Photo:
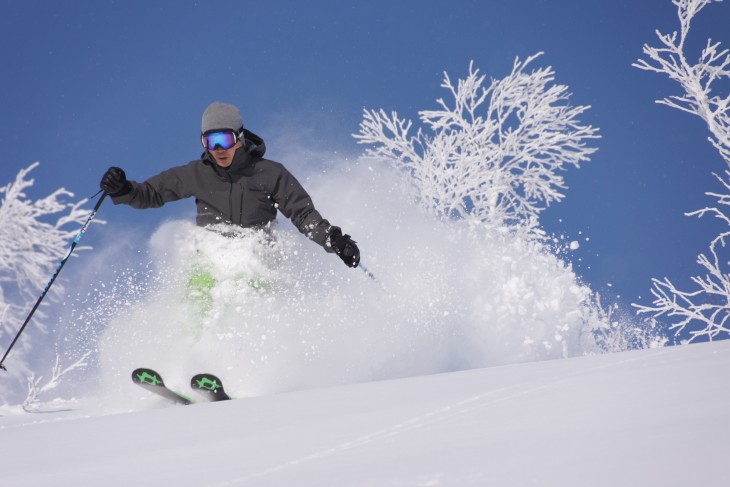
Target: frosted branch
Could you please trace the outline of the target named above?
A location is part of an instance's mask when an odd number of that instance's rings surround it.
[[[672,2],[677,6],[680,25],[680,33],[664,34],[656,32],[662,47],[653,47],[645,44],[642,51],[649,59],[640,59],[632,65],[640,69],[664,74],[679,84],[683,91],[681,95],[670,96],[656,101],[661,104],[698,116],[705,121],[711,134],[710,141],[730,167],[730,114],[727,109],[730,104],[730,93],[718,94],[715,89],[722,89],[722,86],[716,86],[718,81],[730,82],[730,50],[721,48],[719,43],[708,39],[705,47],[700,54],[698,61],[693,64],[688,61],[685,54],[684,45],[694,16],[706,6],[716,0],[676,0]]]
[[[39,401],[39,396],[57,387],[65,376],[74,370],[83,368],[88,365],[86,361],[91,352],[86,352],[81,358],[66,368],[62,368],[60,364],[60,356],[57,355],[54,365],[51,372],[51,377],[45,384],[41,385],[43,377],[40,376],[36,378],[34,374],[27,378],[28,388],[28,393],[26,398],[22,404],[22,408],[27,412],[34,412],[38,411]]]
[[[367,145],[366,156],[383,160],[405,171],[413,182],[419,203],[428,211],[445,218],[473,218],[495,225],[536,227],[539,213],[552,203],[563,199],[566,185],[560,173],[569,166],[579,167],[596,150],[587,146],[589,140],[598,138],[597,129],[580,124],[578,117],[590,107],[568,105],[568,87],[554,84],[554,73],[550,67],[527,71],[530,64],[543,53],[538,53],[522,61],[517,58],[509,75],[501,80],[492,80],[486,85],[486,78],[470,62],[468,76],[455,84],[446,72],[441,86],[449,92],[454,101],[437,100],[438,109],[419,111],[422,128],[412,135],[413,122],[400,118],[395,111],[388,115],[382,110],[365,110],[359,133],[354,135],[358,142]]]
[[[696,276],[691,279],[695,286],[693,291],[682,291],[667,278],[652,280],[653,288],[651,292],[654,298],[651,306],[633,304],[639,314],[648,314],[655,318],[666,316],[675,322],[669,327],[678,335],[686,330],[690,336],[689,342],[702,338],[712,340],[730,333],[728,322],[730,315],[730,275],[727,258],[721,258],[719,254],[726,248],[726,243],[730,235],[730,218],[724,208],[730,206],[730,171],[726,171],[724,180],[715,173],[716,178],[721,182],[728,193],[705,193],[716,198],[719,207],[709,207],[686,214],[690,216],[703,217],[707,215],[713,216],[726,224],[728,228],[713,239],[709,247],[709,254],[700,254],[697,258],[697,262],[705,271],[704,276]]]

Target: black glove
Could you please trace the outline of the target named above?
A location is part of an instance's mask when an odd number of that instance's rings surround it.
[[[353,241],[349,235],[342,235],[341,229],[334,227],[330,233],[329,240],[330,244],[334,251],[346,265],[353,268],[357,267],[360,261],[360,252],[355,241]]]
[[[126,178],[125,172],[121,168],[115,167],[110,167],[105,173],[100,183],[100,187],[104,192],[113,197],[126,195],[132,191],[132,185]]]

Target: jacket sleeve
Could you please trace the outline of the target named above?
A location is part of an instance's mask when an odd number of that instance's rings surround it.
[[[112,198],[113,204],[126,204],[138,209],[157,208],[162,206],[166,203],[189,197],[193,195],[189,183],[185,182],[190,180],[186,175],[189,170],[190,165],[171,168],[140,183],[133,181],[129,181],[132,185],[132,191],[125,195]]]
[[[312,199],[295,177],[283,166],[279,165],[280,170],[274,190],[274,200],[282,214],[293,222],[300,232],[321,246],[328,252],[334,252],[328,241],[328,236],[334,227],[315,209]]]

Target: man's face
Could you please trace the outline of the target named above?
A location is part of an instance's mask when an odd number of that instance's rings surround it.
[[[219,146],[215,149],[209,151],[215,160],[218,166],[225,168],[229,167],[232,163],[235,152],[238,148],[242,147],[241,141],[237,141],[235,145],[228,149],[224,149]]]

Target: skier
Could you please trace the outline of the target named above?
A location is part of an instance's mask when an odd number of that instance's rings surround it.
[[[102,177],[99,187],[111,197],[114,204],[126,204],[138,209],[157,208],[169,202],[191,197],[195,198],[197,209],[196,223],[202,227],[222,223],[248,228],[267,230],[275,223],[277,209],[290,219],[299,231],[331,253],[337,254],[348,267],[358,267],[361,252],[349,235],[344,235],[339,227],[333,226],[316,210],[309,195],[295,178],[282,164],[264,158],[266,148],[263,139],[244,128],[240,110],[234,105],[215,102],[207,107],[202,116],[201,141],[205,150],[200,159],[167,170],[140,183],[126,179],[125,171],[118,167],[110,167]]]

